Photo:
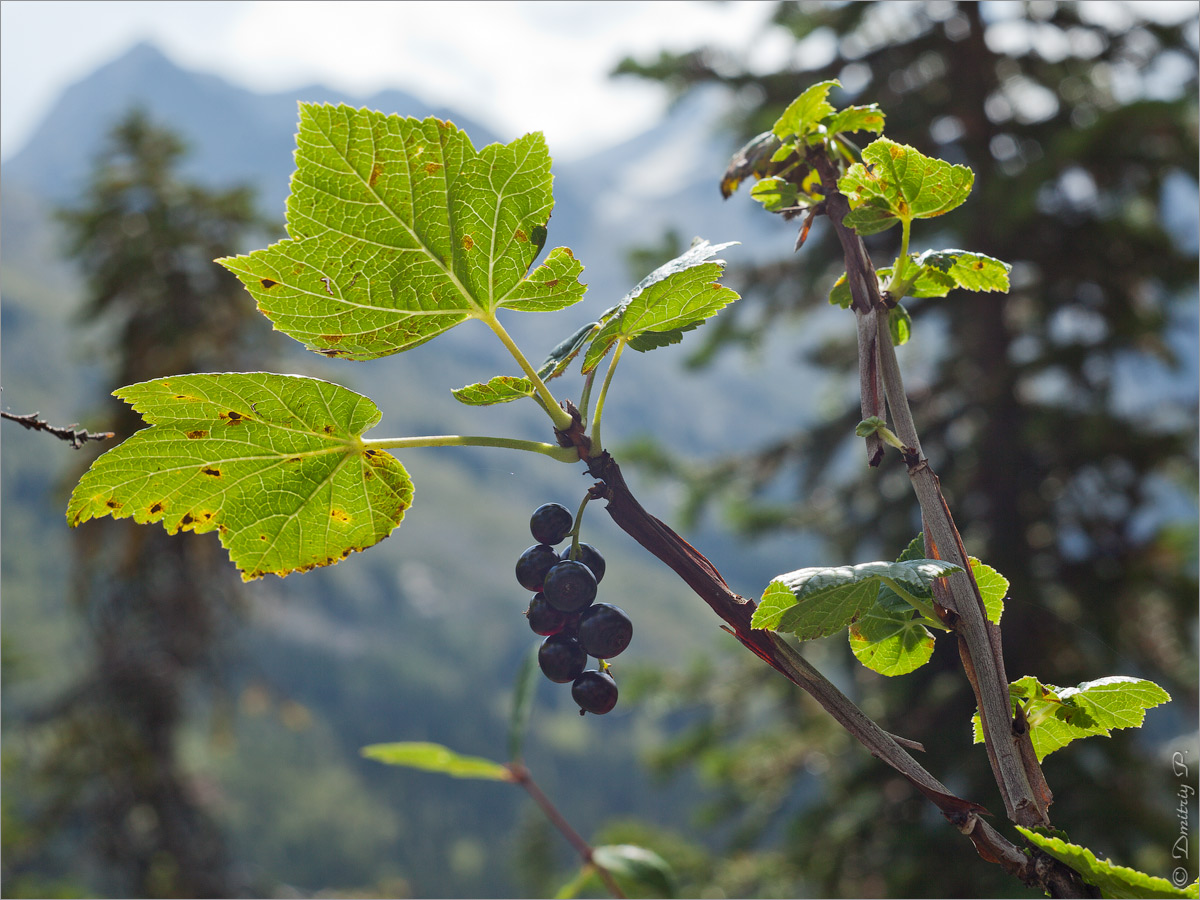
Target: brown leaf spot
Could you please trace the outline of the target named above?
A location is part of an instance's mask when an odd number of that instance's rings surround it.
[[[212,467],[206,467],[201,470],[203,474],[213,477],[217,478],[221,477],[221,473],[219,469]]]
[[[559,279],[551,279],[543,284],[548,288],[553,288],[559,283]]]
[[[369,459],[371,459],[379,455],[381,452],[374,449],[368,449],[364,452],[364,456]]]
[[[205,430],[194,430],[186,433],[186,437],[189,439],[200,439],[208,437],[209,432]]]
[[[327,334],[325,335],[321,335],[319,339],[323,342],[328,343],[336,343],[341,341],[344,336],[339,334]]]
[[[469,234],[463,236],[462,240],[462,244],[463,248],[469,251],[473,249],[474,243],[472,238]]]
[[[261,535],[260,536],[260,540],[264,541],[268,541],[268,536],[264,534],[263,534]]]
[[[219,418],[227,420],[228,424],[233,425],[246,418],[242,414],[233,410],[227,411],[229,412],[219,414]]]
[[[574,259],[573,252],[568,248],[561,248],[563,253],[570,258]]]
[[[521,242],[528,242],[528,237],[525,232],[521,229],[517,229],[515,233],[515,239]]]
[[[267,278],[259,279],[263,289],[270,289],[279,283],[275,281]]]
[[[977,260],[973,267],[977,270],[981,270],[985,267],[985,263],[981,260]]]
[[[331,518],[340,522],[347,523],[352,522],[352,517],[343,510],[337,509],[330,509],[330,514]]]
[[[333,425],[328,425],[323,426],[323,432],[326,434],[333,434],[335,429]]]
[[[350,355],[349,351],[326,348],[319,348],[315,351],[330,358]]]
[[[165,506],[163,502],[159,501],[151,505],[148,512],[152,515],[156,515],[164,510]]]
[[[373,166],[369,178],[369,184],[372,188],[376,183],[383,170],[382,163],[376,162]]]
[[[193,517],[190,513],[185,513],[180,520],[180,526],[185,527],[192,524],[195,521]]]
[[[302,457],[296,456],[288,459],[287,462],[292,463],[300,462]]]
[[[424,170],[427,175],[433,175],[443,168],[442,164],[432,161],[424,165]]]
[[[120,509],[122,505],[121,503],[112,499],[108,499],[105,504],[107,508],[114,510]]]

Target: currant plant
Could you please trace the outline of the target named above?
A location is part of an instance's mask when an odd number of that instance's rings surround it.
[[[103,515],[160,523],[168,531],[215,532],[246,580],[333,564],[391,534],[413,502],[413,484],[394,451],[427,446],[484,446],[533,452],[560,462],[583,464],[596,481],[584,502],[602,498],[613,521],[682,578],[744,646],[811,695],[868,750],[919,789],[980,852],[1022,881],[1061,896],[1082,896],[1118,881],[1130,895],[1185,896],[1167,882],[1113,867],[1098,881],[1096,857],[1073,845],[1048,843],[1050,792],[1039,761],[1069,741],[1140,724],[1146,710],[1170,698],[1150,682],[1117,677],[1064,688],[1005,677],[999,625],[1007,586],[1002,576],[968,555],[916,434],[895,352],[912,331],[904,297],[944,297],[953,289],[1006,291],[1008,265],[969,250],[911,251],[912,223],[943,214],[968,199],[972,172],[880,137],[859,153],[848,135],[883,132],[884,115],[876,105],[833,108],[830,80],[804,91],[772,127],[741,150],[720,183],[727,197],[748,177],[756,180],[751,197],[786,219],[803,216],[797,247],[819,215],[827,218],[841,240],[847,272],[833,287],[830,301],[855,313],[864,437],[870,466],[879,466],[891,446],[907,468],[922,512],[924,531],[896,560],[802,569],[773,578],[757,602],[736,594],[708,559],[637,502],[601,436],[606,396],[627,347],[642,353],[678,342],[738,297],[720,282],[725,244],[701,241],[639,282],[620,302],[558,344],[536,366],[505,329],[501,314],[560,311],[583,299],[582,264],[566,247],[542,255],[552,204],[550,156],[539,132],[477,150],[463,131],[434,117],[420,121],[342,106],[301,104],[295,171],[287,204],[288,238],[260,251],[217,261],[236,274],[274,326],[318,353],[347,360],[370,360],[416,347],[471,319],[489,329],[510,354],[516,370],[452,392],[468,406],[531,400],[549,418],[551,440],[471,435],[366,438],[381,416],[371,399],[323,380],[258,372],[169,376],[116,390],[151,425],[98,459],[75,487],[66,512],[72,526]],[[938,633],[954,633],[978,702],[977,735],[986,748],[1009,821],[1021,828],[1018,845],[987,822],[982,805],[956,796],[906,752],[920,744],[886,733],[809,664],[784,634],[807,640],[845,630],[856,658],[877,672],[899,676],[926,663]],[[530,627],[545,638],[536,655],[544,675],[571,686],[581,710],[604,714],[617,702],[616,686],[605,659],[623,651],[633,630],[623,610],[594,602],[604,560],[579,538],[580,513],[548,504],[530,520],[535,543],[517,560],[517,580],[535,594],[528,612]],[[875,268],[860,237],[901,225],[901,250],[891,265]],[[550,386],[579,360],[579,380],[571,397],[559,397]],[[378,754],[386,762],[431,768],[430,754]],[[600,660],[597,670],[584,671],[589,653]]]

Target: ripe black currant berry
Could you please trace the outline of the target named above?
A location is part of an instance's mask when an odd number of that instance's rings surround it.
[[[591,604],[596,596],[596,580],[590,569],[580,562],[567,560],[558,562],[546,573],[543,584],[543,592],[548,603],[555,608],[567,613],[579,612]]]
[[[557,554],[553,547],[543,544],[537,544],[526,549],[519,558],[516,564],[516,576],[519,583],[528,590],[535,591],[542,590],[544,578],[549,570],[559,562]]]
[[[573,682],[582,673],[586,664],[586,654],[575,638],[560,634],[547,636],[538,650],[538,662],[543,674],[550,680],[557,683]]]
[[[613,709],[618,699],[618,689],[613,677],[606,672],[591,670],[584,672],[575,679],[572,686],[572,697],[579,706],[581,715],[587,712],[599,715],[605,714]]]
[[[534,633],[546,636],[562,632],[570,616],[554,608],[547,603],[543,594],[539,592],[532,599],[526,614],[530,626]]]
[[[530,520],[530,529],[534,538],[541,543],[552,545],[558,544],[570,533],[573,525],[573,516],[569,509],[559,503],[548,503],[540,506],[535,510]]]
[[[586,565],[592,572],[596,579],[597,583],[602,579],[606,566],[604,558],[592,545],[585,543],[579,543],[578,560]],[[560,559],[566,560],[570,558],[571,549],[568,545],[560,554]]]
[[[588,655],[600,659],[610,659],[621,653],[628,645],[632,636],[632,624],[625,612],[618,607],[603,603],[596,603],[581,612],[578,630],[578,638],[582,647]]]

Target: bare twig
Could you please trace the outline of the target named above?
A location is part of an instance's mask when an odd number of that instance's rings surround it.
[[[525,789],[549,820],[563,835],[580,856],[585,864],[593,868],[614,898],[624,900],[625,895],[610,872],[606,868],[595,861],[592,847],[567,821],[533,780],[527,768],[519,762],[511,762],[506,765],[512,775],[512,781]]]
[[[70,443],[74,449],[78,449],[89,440],[99,441],[114,437],[114,432],[100,432],[92,433],[85,429],[80,429],[76,423],[65,427],[51,425],[41,418],[39,412],[21,415],[0,411],[0,417],[16,422],[31,430],[38,431],[43,431]]]

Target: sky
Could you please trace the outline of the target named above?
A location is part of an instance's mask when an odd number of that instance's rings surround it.
[[[0,5],[0,158],[17,152],[62,90],[141,41],[150,40],[182,67],[213,73],[255,91],[281,91],[317,83],[362,96],[390,87],[404,90],[434,105],[447,105],[507,135],[542,129],[556,156],[568,157],[619,141],[649,128],[666,107],[665,91],[632,78],[612,79],[605,76],[625,54],[650,59],[662,48],[685,50],[703,41],[739,50],[755,42],[755,60],[766,72],[785,62],[793,44],[766,20],[775,4],[759,2],[462,2],[237,2],[221,0],[198,2],[56,2],[52,0],[5,0]]]

